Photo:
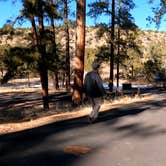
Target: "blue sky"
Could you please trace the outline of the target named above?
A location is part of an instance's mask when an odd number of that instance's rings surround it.
[[[152,16],[151,7],[153,7],[148,4],[147,5],[147,0],[134,0],[135,4],[136,4],[136,8],[132,11],[132,14],[135,19],[135,23],[137,24],[140,29],[155,29],[155,25],[154,24],[147,26],[148,22],[147,23],[146,19],[148,16]],[[4,0],[0,0],[0,18],[1,16],[0,23],[0,27],[2,27],[6,21],[6,20],[10,18],[14,18],[18,15],[19,11],[21,8],[21,4],[17,2],[18,3],[12,4],[11,1],[13,0],[9,0],[4,2]],[[166,32],[166,24],[164,21],[161,25],[159,30],[165,30]],[[87,17],[86,24],[89,25],[94,23],[94,21],[92,19],[88,18]],[[88,2],[90,0],[87,0],[87,4]]]

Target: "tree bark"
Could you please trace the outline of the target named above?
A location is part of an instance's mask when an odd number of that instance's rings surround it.
[[[120,59],[120,6],[119,4],[118,17],[118,36],[117,34],[118,38],[118,42],[117,45],[118,43],[117,57],[117,87],[119,90],[119,73]]]
[[[43,105],[44,109],[49,109],[49,105],[48,88],[48,68],[47,64],[46,49],[45,41],[44,36],[45,31],[44,28],[43,14],[42,3],[40,0],[38,3],[39,7],[38,12],[39,16],[38,17],[39,24],[40,40],[39,39],[40,43],[39,48],[40,55],[39,66],[39,70],[41,83],[42,89]]]
[[[85,18],[86,4],[86,0],[78,0],[77,3],[77,11],[76,30],[76,51],[74,69],[74,79],[73,94],[72,99],[74,103],[75,104],[77,105],[81,103],[82,95],[83,80],[84,70],[84,61],[85,43]]]
[[[66,0],[64,0],[64,16],[65,32],[65,36],[66,44],[65,42],[66,46],[66,89],[69,90],[70,90],[70,57],[69,42],[69,34],[68,19],[68,1]]]
[[[56,38],[55,31],[54,20],[53,16],[50,17],[51,23],[51,27],[53,35],[52,40],[52,44],[56,46]],[[53,75],[54,82],[53,80],[54,84],[55,89],[59,89],[59,82],[57,68],[56,66],[53,72],[54,77]],[[56,59],[57,61],[58,58],[58,56],[55,51]],[[53,0],[50,0],[50,4],[53,5]],[[56,52],[56,49],[55,50]]]
[[[114,74],[114,35],[115,21],[115,0],[112,0],[112,13],[111,17],[112,21],[111,30],[111,47],[110,62],[110,81],[109,85],[110,91],[113,91]]]
[[[117,87],[119,90],[119,71],[120,57],[120,27],[118,27],[118,45],[117,58]]]

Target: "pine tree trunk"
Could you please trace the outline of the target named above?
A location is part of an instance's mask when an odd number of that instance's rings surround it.
[[[112,14],[111,19],[112,17],[111,33],[111,48],[110,63],[110,81],[109,85],[110,91],[113,91],[114,74],[114,35],[115,21],[115,0],[112,0]]]
[[[48,76],[47,69],[44,63],[43,58],[45,57],[41,56],[42,57],[40,61],[39,63],[38,61],[39,67],[39,72],[40,78],[42,89],[43,106],[44,109],[48,109],[49,107],[48,102],[49,104],[48,97]],[[41,54],[41,47],[39,43],[38,35],[37,33],[35,21],[33,16],[31,19],[32,29],[34,41],[35,50],[39,53]]]
[[[118,15],[118,36],[117,34],[118,38],[118,44],[117,57],[117,87],[119,90],[119,72],[120,58],[120,10],[119,8]]]
[[[66,48],[66,89],[69,90],[70,90],[70,58],[69,43],[69,34],[68,19],[68,1],[66,0],[64,0],[64,16],[65,32]]]
[[[119,70],[120,56],[120,27],[118,27],[118,46],[117,59],[117,87],[119,90]]]
[[[56,68],[57,68],[56,66],[54,70],[53,73],[53,77],[54,81],[52,82],[54,82],[54,86],[56,90],[59,89],[59,82],[57,69]],[[52,16],[50,17],[51,23],[51,27],[53,35],[52,40],[52,44],[56,46],[56,40],[55,42],[56,38],[55,31],[54,21],[54,17]],[[53,5],[53,3],[54,5],[53,0],[50,0],[50,4]],[[57,52],[53,53],[57,56],[56,59],[56,60],[59,59],[57,54],[55,53]],[[56,52],[56,49],[55,50]]]
[[[81,103],[82,95],[83,80],[84,70],[84,61],[85,43],[85,16],[86,4],[86,0],[78,0],[77,3],[77,11],[76,32],[76,51],[74,69],[74,80],[73,93],[72,97],[73,103],[78,105],[79,104]]]
[[[39,52],[39,44],[37,31],[34,17],[32,17],[31,19],[32,29],[33,37],[34,41],[33,39],[34,42],[35,50],[37,52]]]
[[[40,38],[39,43],[40,41],[39,50],[40,54],[39,69],[40,77],[42,88],[43,105],[44,109],[49,109],[49,105],[48,88],[48,69],[47,62],[46,47],[44,37],[45,30],[44,29],[43,14],[42,5],[40,1],[38,2],[39,4],[39,15],[38,19],[39,23],[39,30]]]
[[[49,105],[48,90],[48,70],[47,70],[42,67],[44,67],[43,63],[40,68],[39,66],[40,74],[40,79],[42,88],[42,92],[43,104],[43,108],[47,110],[48,108],[49,110]]]
[[[58,72],[57,74],[56,69],[53,73],[53,81],[55,89],[58,90],[59,88],[59,83]]]

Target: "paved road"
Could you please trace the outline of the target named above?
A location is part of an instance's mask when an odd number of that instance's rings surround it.
[[[63,121],[32,129],[21,132],[0,136],[0,166],[76,166],[166,166],[166,92],[156,94],[152,100],[135,104],[131,104],[122,108],[115,109],[100,113],[98,121],[93,124],[88,124],[86,117],[65,121]]]

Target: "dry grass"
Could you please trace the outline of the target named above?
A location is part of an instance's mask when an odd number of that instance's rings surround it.
[[[82,106],[73,111],[70,110],[63,113],[55,114],[55,110],[51,109],[46,113],[48,114],[40,112],[38,118],[34,119],[32,117],[29,121],[16,123],[12,123],[0,124],[0,134],[4,134],[14,132],[23,130],[37,127],[51,123],[67,119],[70,119],[79,117],[84,116],[89,114],[91,110],[91,106]],[[114,108],[120,107],[120,106],[131,103],[136,102],[148,100],[152,97],[148,96],[146,97],[139,98],[137,97],[133,98],[129,97],[125,97],[118,100],[112,101],[114,102],[105,101],[101,108],[100,113],[109,109],[110,110]],[[63,112],[62,110],[61,112]],[[42,115],[43,113],[43,117]]]
[[[89,114],[91,110],[91,106],[80,106],[79,108],[75,109],[74,110],[69,107],[67,107],[60,109],[55,108],[55,105],[52,105],[49,111],[46,112],[42,110],[42,106],[40,103],[40,105],[32,107],[32,108],[24,110],[24,116],[27,118],[23,120],[25,121],[20,122],[20,121],[16,122],[0,124],[0,134],[4,134],[19,131],[36,127],[62,120],[66,119],[70,119],[79,117],[84,116]],[[129,104],[135,102],[148,100],[152,97],[151,96],[143,97],[137,97],[139,96],[131,97],[127,96],[123,96],[114,100],[105,100],[103,105],[102,106],[100,111],[102,112],[106,110],[110,110],[117,107],[121,106],[125,104]],[[35,88],[31,87],[25,86],[24,82],[28,81],[26,80],[14,80],[14,83],[10,81],[10,86],[8,86],[0,87],[0,92],[3,97],[3,93],[9,92],[7,93],[14,92],[38,92],[40,91],[40,87]],[[22,107],[23,104],[27,104],[25,105],[32,104],[27,102],[28,103],[18,103],[13,106],[16,107]],[[19,84],[20,82],[23,87],[19,86],[17,87],[19,88],[15,88],[15,85]],[[33,82],[39,81],[38,80],[38,79],[34,79]],[[51,87],[50,90],[51,92]]]

